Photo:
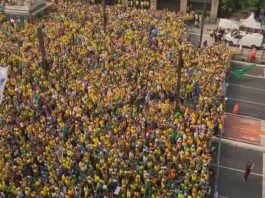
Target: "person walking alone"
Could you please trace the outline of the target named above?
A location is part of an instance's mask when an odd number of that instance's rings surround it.
[[[251,171],[254,167],[254,163],[247,162],[246,168],[243,180],[243,182],[246,182],[247,179],[250,174]]]
[[[251,51],[250,55],[250,59],[249,62],[251,63],[255,63],[256,58],[257,54],[257,52],[256,48],[253,48]]]

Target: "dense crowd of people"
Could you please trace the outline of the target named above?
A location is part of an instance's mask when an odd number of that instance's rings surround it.
[[[108,14],[106,32],[104,32],[101,7],[75,3],[62,3],[58,6],[54,5],[48,16],[29,22],[25,21],[22,28],[16,28],[16,22],[5,21],[0,23],[0,66],[5,67],[10,66],[3,101],[0,107],[0,192],[7,197],[116,197],[155,197],[202,198],[206,196],[210,187],[211,140],[215,130],[222,130],[223,110],[223,97],[222,84],[229,66],[230,55],[223,44],[215,44],[199,50],[189,42],[184,20],[192,18],[189,14],[181,15],[172,12],[130,9],[125,10],[118,6],[107,7]],[[47,60],[47,65],[42,62],[36,29],[39,25],[43,26],[44,38]],[[181,105],[177,97],[177,73],[180,51],[182,51],[183,63],[181,83]],[[195,103],[187,106],[187,101]]]

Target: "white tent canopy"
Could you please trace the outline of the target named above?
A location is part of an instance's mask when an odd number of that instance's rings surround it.
[[[225,29],[239,29],[239,22],[237,21],[227,19],[221,18],[218,25],[218,28]]]
[[[3,98],[3,94],[5,86],[7,80],[7,76],[8,70],[9,67],[1,67],[0,65],[0,105],[2,102]]]
[[[250,13],[252,14],[246,19],[241,19],[240,22],[240,26],[243,27],[249,28],[252,29],[258,29],[258,30],[262,29],[261,24],[262,23],[257,22],[254,17],[254,13]]]

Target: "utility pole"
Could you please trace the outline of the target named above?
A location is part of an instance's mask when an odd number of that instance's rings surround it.
[[[122,4],[123,8],[127,8],[128,6],[128,0],[122,0]]]
[[[178,67],[177,72],[177,79],[178,77],[177,82],[177,98],[179,102],[180,99],[180,95],[181,79],[181,70],[183,67],[183,59],[182,55],[183,53],[181,48],[179,51]]]
[[[203,31],[205,19],[206,11],[206,0],[204,0],[204,6],[203,10],[204,8],[203,13],[201,24],[200,39],[198,48],[199,47],[200,48],[202,43]]]
[[[42,28],[42,26],[38,26],[37,31],[37,33],[39,41],[39,46],[42,57],[42,62],[45,67],[47,64],[46,58],[46,54],[43,35]]]
[[[106,31],[107,20],[106,7],[106,0],[102,0],[102,4],[103,14],[103,20],[104,30],[104,34]]]

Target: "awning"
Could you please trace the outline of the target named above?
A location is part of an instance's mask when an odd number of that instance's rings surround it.
[[[239,22],[237,21],[226,19],[221,18],[218,25],[218,28],[225,29],[239,29]]]
[[[246,19],[241,19],[240,22],[240,26],[243,27],[249,28],[252,29],[260,29],[258,30],[262,29],[261,24],[262,23],[257,22],[254,17],[254,13],[250,13],[252,14]]]

